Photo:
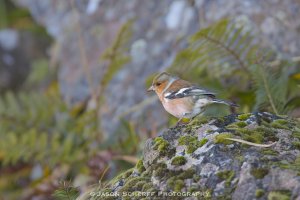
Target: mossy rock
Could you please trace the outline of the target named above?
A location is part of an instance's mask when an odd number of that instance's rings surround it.
[[[174,157],[171,162],[172,165],[180,166],[185,164],[187,161],[185,157],[183,156],[176,156],[178,157]]]
[[[255,178],[260,179],[264,178],[269,172],[269,169],[263,168],[253,168],[255,169],[251,169],[250,174],[251,172],[251,176],[252,174]]]
[[[194,194],[198,192],[202,195],[199,199],[243,199],[247,200],[258,199],[283,199],[300,198],[299,194],[300,182],[299,178],[300,172],[300,152],[299,148],[300,138],[300,130],[295,125],[292,119],[287,119],[267,113],[247,113],[236,115],[231,115],[224,117],[199,119],[186,125],[177,126],[166,130],[160,136],[146,142],[142,160],[138,161],[134,168],[118,176],[101,190],[107,189],[117,192],[134,192],[133,194],[140,192],[152,192],[153,196],[149,197],[134,197],[130,199],[163,199],[159,194],[163,192],[181,192],[186,191]],[[275,145],[268,148],[255,147],[228,140],[228,138],[240,139],[260,144],[277,141]],[[172,199],[185,199],[189,197],[172,196]],[[287,181],[293,183],[287,191],[286,185]]]
[[[262,189],[257,189],[255,192],[255,197],[258,198],[262,197],[265,193],[266,192]]]
[[[290,200],[291,198],[291,193],[292,195],[291,191],[287,190],[279,190],[275,191],[271,191],[268,195],[268,200]]]

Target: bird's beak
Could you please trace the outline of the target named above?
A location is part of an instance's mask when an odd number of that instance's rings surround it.
[[[149,92],[154,91],[154,87],[152,86],[148,88],[147,92]]]

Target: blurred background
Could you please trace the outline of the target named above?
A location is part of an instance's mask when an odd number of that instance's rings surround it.
[[[0,0],[0,199],[33,199],[37,200],[54,199],[54,190],[73,188],[75,193],[83,193],[101,182],[107,181],[126,169],[133,167],[141,157],[145,140],[155,136],[177,121],[165,112],[154,94],[147,94],[146,89],[150,86],[153,76],[162,71],[168,71],[218,93],[219,98],[229,99],[240,105],[238,113],[264,111],[300,119],[300,0],[243,0],[164,0],[130,0],[126,1],[110,0]],[[223,106],[209,108],[206,115],[216,116],[230,114],[231,111]]]

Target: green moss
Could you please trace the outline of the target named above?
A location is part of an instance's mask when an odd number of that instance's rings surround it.
[[[177,179],[176,175],[175,177],[173,177],[169,178],[167,182],[167,186],[171,189],[177,192],[180,192],[181,190],[184,186],[184,181],[180,179]]]
[[[214,141],[215,143],[220,144],[224,144],[226,145],[231,144],[234,142],[226,139],[227,138],[231,138],[234,136],[230,133],[223,133],[221,134],[220,134],[216,136],[215,135]]]
[[[143,193],[144,192],[152,188],[153,186],[151,182],[149,183],[150,182],[146,183],[145,183],[142,188]]]
[[[157,164],[151,167],[153,167],[153,175],[157,177],[161,177],[165,176],[168,172],[167,165],[164,163],[159,163]]]
[[[189,143],[193,142],[197,140],[197,137],[196,136],[184,135],[186,136],[181,136],[178,140],[178,144],[181,145],[187,145]]]
[[[134,186],[136,191],[141,191],[143,187],[147,182],[143,181],[139,181],[134,185],[136,186]]]
[[[272,127],[274,128],[281,129],[285,129],[289,130],[289,127],[286,125],[288,125],[288,121],[283,119],[276,119],[278,120],[274,120],[271,124]]]
[[[281,162],[277,163],[279,162],[273,163],[273,164],[283,169],[287,169],[296,171],[296,173],[297,171],[299,175],[300,173],[300,156],[299,156],[293,161],[295,162],[284,162],[286,163]]]
[[[185,151],[189,154],[192,153],[197,149],[207,143],[208,139],[206,138],[204,138],[199,141],[198,142],[198,138],[196,136],[184,135],[186,136],[181,136],[178,140],[178,144],[181,145],[186,145],[187,147],[187,151]]]
[[[193,179],[196,183],[197,182],[201,179],[201,176],[196,174],[193,175]]]
[[[120,190],[119,192],[131,192],[141,190],[144,184],[148,182],[149,182],[150,178],[146,177],[135,177],[128,179],[125,184]]]
[[[185,157],[183,156],[177,156],[173,158],[171,162],[172,165],[180,166],[185,164],[187,161]]]
[[[252,114],[250,113],[244,113],[246,114],[241,114],[237,116],[238,119],[244,121],[248,119]]]
[[[156,149],[162,152],[165,151],[167,151],[169,144],[168,142],[161,137],[158,137],[154,139],[155,144],[154,145],[154,149]]]
[[[274,130],[270,128],[261,126],[262,127],[256,127],[258,128],[251,130],[253,129],[239,128],[235,129],[237,135],[241,136],[242,139],[250,142],[257,143],[263,143],[265,139],[266,140],[268,141],[272,140],[273,141],[279,139],[275,136],[274,131]]]
[[[291,198],[291,192],[288,190],[280,190],[276,191],[271,191],[268,195],[268,200],[290,200]]]
[[[174,191],[178,192],[182,191],[181,190],[184,186],[184,181],[182,180],[176,180],[174,186]]]
[[[225,180],[225,186],[228,187],[230,186],[231,182],[235,175],[234,171],[230,170],[227,170],[223,171],[216,172],[218,173],[216,174],[220,179]]]
[[[209,122],[210,118],[208,117],[202,116],[198,118],[195,118],[190,125],[192,126],[195,125],[199,125],[204,124]]]
[[[243,121],[238,121],[240,122],[236,122],[236,125],[241,128],[243,128],[247,126],[248,124],[247,123]]]
[[[294,147],[300,150],[300,142],[294,142],[292,143]]]
[[[183,179],[181,180],[193,178],[193,176],[194,176],[196,172],[195,169],[191,168],[189,169],[188,169],[184,171],[177,176],[178,179]]]
[[[250,172],[251,174],[252,175],[256,178],[259,179],[265,178],[263,177],[269,173],[269,170],[265,168],[253,168],[253,170],[252,168]]]
[[[158,150],[162,156],[167,156],[171,157],[175,153],[174,148],[171,147],[168,141],[167,141],[161,137],[158,137],[154,139],[154,141],[155,143],[153,148],[156,150]]]
[[[263,135],[259,133],[254,132],[250,135],[246,135],[242,136],[242,140],[243,139],[247,141],[259,144],[263,143],[264,137]]]
[[[119,181],[119,180],[128,178],[133,172],[134,168],[130,168],[132,169],[129,169],[122,173],[117,176],[110,181],[111,184],[114,184]]]
[[[145,171],[145,166],[144,168],[143,161],[141,160],[139,160],[136,165],[136,169],[137,169],[139,173],[141,173]]]
[[[202,138],[199,142],[199,147],[201,147],[208,142],[208,139],[206,138]]]
[[[264,149],[260,151],[262,154],[267,155],[274,155],[275,156],[279,154],[277,151],[270,149]]]
[[[258,198],[262,197],[264,195],[265,191],[262,189],[257,189],[255,193],[255,197]]]
[[[173,189],[175,181],[176,181],[177,177],[175,176],[170,178],[169,178],[166,183],[167,183],[167,186],[172,189]]]
[[[299,139],[300,141],[300,132],[294,131],[292,134],[292,136]]]
[[[199,188],[196,186],[192,186],[188,187],[188,192],[192,192],[191,193],[199,191]]]

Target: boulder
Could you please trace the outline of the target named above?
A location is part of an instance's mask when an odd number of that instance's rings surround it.
[[[142,158],[133,169],[128,170],[112,180],[108,185],[100,190],[96,189],[89,193],[89,199],[112,199],[149,199],[231,199],[235,200],[272,199],[300,199],[300,129],[296,122],[290,119],[280,117],[263,112],[238,115],[234,114],[219,118],[202,118],[194,120],[188,124],[175,126],[164,131],[157,137],[146,141]],[[275,142],[271,147],[265,148],[249,145],[229,140],[226,138],[236,138],[258,144],[267,144]]]

